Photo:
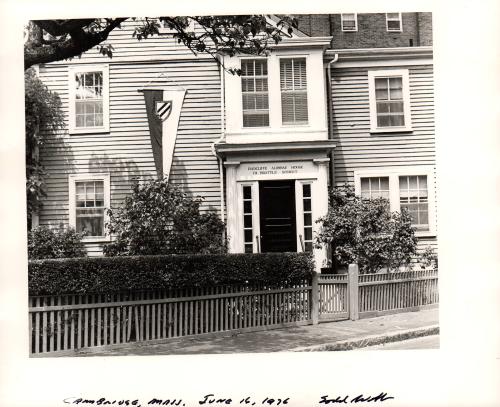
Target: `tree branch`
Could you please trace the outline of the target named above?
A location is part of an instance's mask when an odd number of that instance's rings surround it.
[[[30,41],[26,43],[24,51],[25,70],[35,64],[51,62],[71,58],[77,56],[106,40],[110,32],[119,26],[126,18],[109,19],[107,26],[100,31],[87,31],[83,29],[89,27],[95,20],[68,20],[68,23],[61,23],[45,20],[35,21],[34,23],[40,28],[50,34],[61,37],[59,41],[56,40],[48,44]],[[66,37],[69,33],[69,38]]]

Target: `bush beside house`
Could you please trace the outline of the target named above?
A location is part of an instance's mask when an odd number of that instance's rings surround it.
[[[123,206],[108,210],[109,222],[107,226],[110,234],[116,239],[104,247],[104,252],[107,256],[176,254],[189,253],[197,253],[206,254],[227,252],[224,238],[224,224],[215,212],[200,213],[201,199],[192,197],[173,184],[169,184],[167,179],[163,178],[135,184],[131,195],[126,197]]]
[[[37,227],[28,232],[28,259],[49,259],[64,258],[85,257],[87,253],[81,240],[84,235],[75,231],[74,229],[50,229],[46,227]]]
[[[397,212],[390,212],[388,200],[382,198],[366,199],[356,195],[353,187],[349,185],[335,188],[330,191],[330,203],[327,215],[318,221],[322,223],[320,232],[317,237],[317,245],[325,244],[330,245],[335,268],[341,267],[354,263],[358,263],[360,273],[375,273],[383,269],[390,271],[396,271],[403,267],[408,267],[417,253],[417,240],[414,229],[411,225],[411,218],[407,211]]]

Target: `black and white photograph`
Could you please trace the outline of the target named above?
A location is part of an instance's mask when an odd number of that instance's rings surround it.
[[[345,350],[367,347],[413,349],[439,347],[438,301],[438,255],[433,77],[432,12],[389,12],[303,15],[233,15],[29,21],[25,51],[28,224],[30,353],[34,356],[195,354],[207,353]]]
[[[320,407],[324,404],[447,405],[486,405],[500,395],[489,385],[500,378],[498,330],[498,277],[493,277],[500,227],[497,164],[500,142],[489,135],[499,128],[497,83],[500,55],[492,52],[496,30],[483,23],[480,29],[488,32],[471,52],[469,28],[451,21],[457,10],[436,5],[396,7],[394,2],[377,2],[377,7],[347,6],[346,1],[319,7],[254,7],[162,7],[94,7],[56,10],[50,0],[31,12],[11,5],[15,53],[0,52],[5,73],[12,72],[12,100],[2,96],[2,189],[5,194],[0,207],[2,237],[2,300],[17,306],[2,306],[1,350],[14,340],[17,351],[3,360],[1,406],[61,405],[298,406]],[[461,369],[473,376],[474,353],[480,361],[475,396],[458,377]],[[461,11],[462,21],[475,10],[473,5]],[[11,103],[20,115],[7,117]],[[484,82],[491,77],[491,99]],[[478,54],[495,63],[478,63]],[[411,390],[420,383],[418,396]]]

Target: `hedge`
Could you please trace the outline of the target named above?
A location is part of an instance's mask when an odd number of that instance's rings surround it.
[[[29,295],[89,294],[110,293],[126,291],[183,288],[247,283],[252,284],[281,285],[296,282],[312,275],[314,268],[312,257],[309,253],[268,253],[264,254],[178,255],[106,257],[35,260],[29,261]]]

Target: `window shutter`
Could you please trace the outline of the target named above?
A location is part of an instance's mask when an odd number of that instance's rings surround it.
[[[281,91],[282,113],[282,124],[307,123],[308,119],[307,90],[307,82],[306,61],[305,57],[296,59],[280,59],[280,81]]]

